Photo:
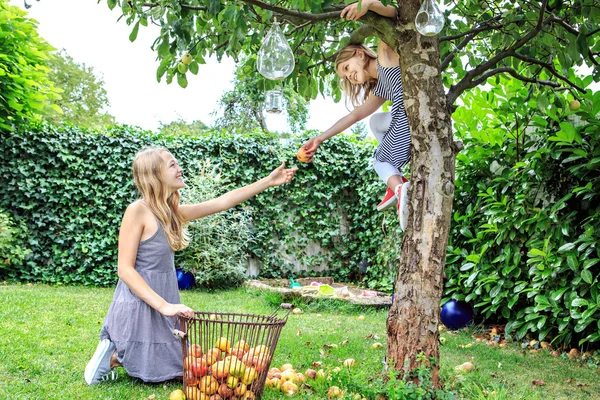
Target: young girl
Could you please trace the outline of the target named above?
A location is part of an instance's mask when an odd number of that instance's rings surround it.
[[[228,209],[271,187],[290,182],[297,169],[284,169],[284,164],[272,171],[269,176],[249,185],[229,192],[218,198],[194,205],[179,205],[180,196],[179,189],[184,187],[182,169],[168,150],[163,148],[149,148],[137,154],[133,163],[134,182],[141,194],[141,199],[129,205],[123,217],[119,235],[118,262],[118,284],[100,334],[100,341],[92,358],[86,366],[84,377],[86,382],[91,385],[107,379],[116,379],[115,367],[123,366],[129,375],[139,378],[146,382],[160,382],[183,376],[183,368],[180,340],[172,334],[176,314],[193,317],[193,309],[180,303],[180,299],[174,263],[174,252],[188,246],[185,224],[190,221]]]
[[[320,135],[312,138],[302,146],[311,162],[321,142],[347,129],[355,123],[374,113],[389,99],[394,102],[390,113],[377,113],[370,120],[370,127],[380,144],[374,154],[373,164],[375,170],[388,187],[384,197],[377,209],[382,210],[391,206],[398,200],[398,211],[402,230],[406,228],[407,214],[407,196],[408,180],[402,176],[399,170],[409,162],[411,142],[409,129],[403,101],[403,94],[398,54],[385,43],[380,40],[377,54],[363,45],[348,45],[339,52],[336,61],[336,70],[341,80],[343,90],[356,108]],[[377,0],[363,0],[359,11],[357,3],[348,6],[341,12],[341,17],[350,20],[357,20],[369,10],[390,18],[396,18],[396,8],[389,6],[384,6]]]

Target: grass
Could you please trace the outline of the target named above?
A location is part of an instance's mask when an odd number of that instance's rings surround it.
[[[0,285],[0,399],[152,399],[167,399],[172,390],[181,387],[181,383],[147,384],[129,376],[120,368],[120,378],[115,382],[89,387],[83,380],[83,370],[97,343],[99,330],[115,289],[79,287],[55,287],[43,285]],[[597,365],[551,356],[547,350],[533,354],[514,343],[504,348],[488,346],[471,338],[472,331],[465,330],[456,333],[442,332],[447,341],[441,348],[441,374],[448,389],[455,391],[460,399],[585,399],[600,398],[600,375]],[[340,366],[347,357],[356,359],[358,366],[350,371],[343,369],[333,380],[357,387],[373,384],[372,380],[381,370],[385,349],[372,350],[371,345],[374,341],[386,342],[385,322],[388,311],[384,309],[366,309],[344,303],[324,300],[298,305],[305,311],[299,315],[291,315],[282,332],[271,366],[279,366],[288,362],[303,371],[319,360],[327,370]],[[182,292],[182,302],[198,310],[221,312],[240,312],[258,314],[271,314],[282,300],[279,295],[239,289],[212,293],[197,291]],[[313,381],[295,399],[324,399],[330,380]],[[470,360],[476,368],[468,373],[458,373],[454,367]],[[265,389],[264,400],[286,398],[281,393]],[[545,386],[533,386],[532,380],[544,380]],[[327,344],[337,344],[338,348],[323,348]],[[360,313],[366,317],[363,321],[356,320]]]

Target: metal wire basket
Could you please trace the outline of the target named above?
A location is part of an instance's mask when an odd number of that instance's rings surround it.
[[[248,314],[195,312],[193,318],[179,317],[173,334],[181,338],[183,363],[184,391],[188,400],[211,399],[236,399],[241,400],[260,399],[274,351],[278,341],[281,330],[285,324],[292,308],[292,304],[283,304],[269,316]],[[277,314],[282,309],[287,310],[280,319]]]

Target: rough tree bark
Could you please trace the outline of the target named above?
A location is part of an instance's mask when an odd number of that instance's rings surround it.
[[[399,42],[394,45],[400,57],[404,91],[404,100],[412,136],[411,187],[408,193],[410,201],[410,216],[402,247],[402,253],[395,283],[395,299],[387,319],[388,342],[387,355],[388,364],[397,370],[408,372],[417,366],[417,355],[422,352],[427,358],[437,361],[433,370],[432,383],[439,387],[439,368],[438,327],[440,312],[440,303],[443,291],[443,276],[454,193],[455,151],[451,127],[451,119],[440,71],[440,55],[437,37],[423,37],[414,30],[414,19],[420,4],[420,0],[405,0],[400,2],[395,36]]]

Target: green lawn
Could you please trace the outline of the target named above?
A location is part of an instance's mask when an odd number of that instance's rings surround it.
[[[113,289],[78,287],[54,287],[43,285],[0,285],[0,399],[150,399],[167,399],[172,390],[181,387],[180,383],[146,384],[127,376],[121,368],[119,381],[88,387],[83,380],[83,370],[96,345],[99,331],[113,294]],[[491,347],[472,339],[470,331],[443,334],[447,340],[441,351],[441,371],[446,386],[464,399],[600,399],[600,373],[597,366],[589,362],[573,361],[551,356],[548,351],[532,354],[515,343],[505,348]],[[373,383],[368,377],[375,377],[381,370],[385,349],[372,350],[371,345],[374,341],[386,342],[385,328],[386,310],[365,309],[324,301],[299,305],[305,311],[299,315],[291,315],[283,330],[271,367],[290,362],[301,372],[318,360],[328,370],[341,365],[346,358],[356,358],[357,366],[351,370],[342,370],[340,381],[353,385],[353,390]],[[257,314],[271,314],[279,301],[278,296],[240,289],[232,291],[210,293],[198,291],[182,291],[183,302],[197,310],[220,312],[239,312]],[[324,399],[329,381],[310,381],[295,398],[300,399]],[[468,373],[458,373],[454,367],[470,360],[476,368]],[[287,398],[280,393],[266,389],[263,399]],[[545,386],[533,386],[532,380],[544,380]],[[337,344],[338,348],[323,348],[328,344]],[[367,317],[361,321],[356,318],[361,314]]]

